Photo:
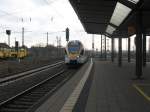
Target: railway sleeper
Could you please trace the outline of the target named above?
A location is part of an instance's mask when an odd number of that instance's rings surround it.
[[[34,100],[39,99],[39,97],[33,96],[24,96],[20,99],[34,99],[32,100],[36,99]]]
[[[22,98],[20,99],[19,100],[19,101],[26,102],[33,102],[37,101],[37,98]]]
[[[53,89],[54,87],[55,86],[47,85],[45,87],[41,87],[39,90],[43,91]]]
[[[16,109],[6,108],[2,108],[4,109],[0,109],[0,112],[25,112],[25,110],[24,109],[20,110],[22,109]]]
[[[11,109],[15,109],[13,108],[18,109],[28,109],[29,107],[29,105],[25,105],[17,104],[18,105],[12,104],[10,104],[6,106],[3,108]]]
[[[18,105],[18,104],[23,105],[29,105],[29,106],[33,104],[33,102],[26,102],[18,101],[14,101],[13,104]]]
[[[35,91],[31,93],[33,94],[37,94],[42,95],[46,93],[43,91]]]

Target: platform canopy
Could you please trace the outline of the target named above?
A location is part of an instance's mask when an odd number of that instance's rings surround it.
[[[87,33],[94,34],[105,34],[111,37],[120,36],[124,35],[124,37],[128,37],[128,33],[133,33],[134,31],[135,19],[135,15],[137,9],[142,8],[144,12],[143,13],[143,20],[144,28],[148,29],[150,25],[150,22],[148,21],[150,18],[150,7],[150,0],[69,0],[74,9],[84,28]]]

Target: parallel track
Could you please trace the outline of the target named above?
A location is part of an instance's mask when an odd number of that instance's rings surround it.
[[[30,88],[11,98],[4,102],[0,103],[0,112],[33,112],[43,101],[55,91],[65,82],[74,74],[75,70],[63,70],[59,72],[45,80]]]
[[[54,64],[48,65],[38,68],[31,70],[21,73],[11,76],[3,78],[0,80],[0,85],[8,82],[11,82],[24,77],[28,75],[30,75],[40,72],[44,71],[48,69],[56,67],[64,63],[65,62],[62,61],[58,62]]]

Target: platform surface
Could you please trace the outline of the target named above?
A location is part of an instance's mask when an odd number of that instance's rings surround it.
[[[144,80],[131,80],[136,77],[135,76],[135,65],[134,63],[130,63],[124,62],[122,67],[117,67],[117,63],[113,63],[109,61],[100,61],[96,60],[94,63],[93,74],[94,75],[92,83],[86,105],[85,112],[150,112],[150,65],[148,64],[146,68],[143,69],[144,73],[143,78],[144,76]]]

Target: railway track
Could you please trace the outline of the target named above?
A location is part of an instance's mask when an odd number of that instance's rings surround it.
[[[15,96],[12,97],[7,100],[0,103],[0,112],[32,112],[44,101],[55,91],[61,86],[73,75],[76,70],[67,70],[65,69],[53,75],[41,82],[35,85],[20,93]]]
[[[45,71],[51,68],[57,67],[58,66],[64,63],[64,61],[59,61],[61,62],[56,62],[58,63],[48,65],[38,68],[24,72],[14,75],[3,78],[0,79],[0,85],[5,85],[5,83],[10,83],[15,81],[24,77],[26,77],[30,75],[34,75],[36,73]]]

